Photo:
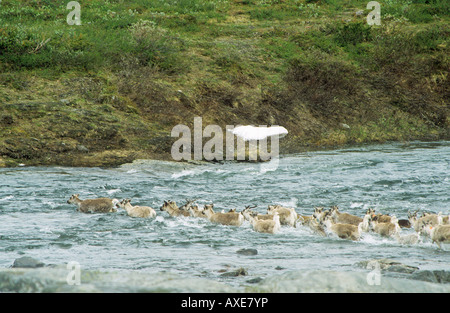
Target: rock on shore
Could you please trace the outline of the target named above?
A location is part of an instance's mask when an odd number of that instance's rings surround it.
[[[367,272],[307,271],[289,271],[250,283],[246,282],[237,287],[219,281],[195,277],[186,277],[170,272],[146,273],[135,271],[112,271],[106,272],[94,270],[81,270],[79,284],[73,283],[71,272],[65,265],[28,268],[6,268],[0,269],[0,292],[16,292],[20,293],[29,292],[36,293],[43,292],[47,293],[58,292],[118,292],[122,293],[145,292],[172,292],[177,293],[184,292],[197,293],[216,292],[220,293],[241,292],[342,292],[350,293],[363,292],[371,293],[378,292],[392,292],[396,293],[405,292],[425,292],[446,293],[450,292],[450,284],[435,283],[403,278],[392,277],[381,275],[379,286],[368,284]]]
[[[47,293],[60,292],[75,292],[79,293],[92,292],[118,292],[123,293],[146,292],[171,292],[175,293],[184,292],[196,293],[209,292],[236,292],[236,289],[220,282],[199,278],[189,278],[180,276],[176,274],[164,272],[156,273],[145,273],[134,271],[106,272],[102,272],[94,270],[81,270],[79,284],[74,280],[70,270],[65,266],[56,266],[54,267],[24,268],[8,268],[0,269],[0,292],[37,293],[43,292]]]
[[[369,284],[367,278],[367,273],[361,272],[346,272],[324,271],[294,271],[285,273],[264,279],[255,289],[255,291],[262,292],[272,292],[295,293],[299,292],[318,293],[330,292],[335,293],[402,293],[406,292],[421,293],[446,293],[450,292],[450,284],[438,284],[415,280],[402,278],[387,277],[383,275],[380,277],[379,284]]]

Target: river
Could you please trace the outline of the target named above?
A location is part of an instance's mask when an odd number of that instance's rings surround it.
[[[290,270],[323,270],[358,271],[355,262],[377,258],[389,258],[427,270],[450,270],[450,253],[448,247],[441,250],[425,239],[414,245],[401,245],[393,238],[384,238],[372,233],[364,234],[358,243],[333,237],[320,237],[301,225],[294,228],[284,227],[275,235],[254,232],[247,221],[240,228],[213,224],[203,219],[184,217],[174,218],[158,209],[165,200],[174,200],[180,205],[188,198],[196,198],[199,205],[214,203],[216,210],[236,208],[239,212],[247,205],[257,205],[256,211],[265,212],[269,203],[294,207],[299,214],[311,215],[315,206],[338,206],[340,211],[362,216],[368,208],[375,208],[378,212],[395,215],[400,219],[406,219],[408,211],[420,209],[424,212],[450,213],[450,141],[397,143],[347,147],[334,150],[308,152],[281,156],[278,164],[234,162],[197,164],[143,160],[113,168],[25,167],[0,169],[0,267],[9,267],[16,258],[27,255],[49,264],[60,264],[77,261],[83,269],[178,273],[185,276],[209,278],[238,286],[253,278],[264,278]],[[157,208],[157,217],[153,219],[130,218],[123,210],[108,214],[84,214],[76,211],[75,206],[67,204],[70,194],[79,193],[81,199],[100,197],[131,198],[132,204],[147,205]],[[221,273],[241,267],[246,268],[248,275],[240,277],[222,277]],[[256,249],[258,253],[252,256],[240,255],[236,251],[246,248]],[[403,234],[413,233],[413,229],[402,229]]]

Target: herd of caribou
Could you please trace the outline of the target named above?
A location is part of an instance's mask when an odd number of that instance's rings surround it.
[[[322,236],[334,235],[347,240],[359,240],[363,233],[373,232],[385,237],[392,237],[402,244],[416,244],[422,236],[428,237],[441,248],[441,243],[450,243],[450,220],[448,215],[429,213],[424,213],[419,217],[418,210],[413,213],[408,213],[408,219],[398,219],[394,216],[380,214],[376,214],[374,209],[368,209],[363,217],[357,216],[339,211],[338,207],[334,206],[327,210],[322,207],[315,208],[313,214],[309,216],[296,213],[295,209],[276,205],[268,205],[267,214],[262,214],[252,211],[255,207],[248,206],[239,213],[234,209],[227,211],[215,212],[212,204],[207,204],[202,208],[195,204],[195,200],[186,200],[185,204],[178,207],[175,201],[165,201],[159,210],[167,212],[170,216],[177,217],[181,216],[190,217],[204,218],[214,223],[233,226],[241,226],[245,220],[249,221],[255,231],[274,234],[280,231],[282,225],[285,226],[296,227],[297,223],[308,227],[315,233]],[[130,217],[153,218],[157,215],[155,210],[148,206],[133,206],[130,199],[119,200],[107,198],[101,198],[81,200],[78,194],[73,194],[67,202],[76,205],[78,211],[85,213],[104,213],[117,212],[117,208],[124,209]],[[416,232],[406,235],[400,235],[401,228],[413,228]]]

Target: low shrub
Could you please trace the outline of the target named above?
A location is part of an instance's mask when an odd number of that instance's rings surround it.
[[[338,44],[342,46],[351,45],[355,45],[364,42],[370,41],[372,38],[371,26],[364,22],[359,21],[357,22],[351,22],[338,25],[335,30],[335,39]]]
[[[133,48],[132,52],[134,56],[136,56],[143,66],[148,66],[155,67],[167,72],[176,72],[181,71],[186,68],[187,63],[184,61],[180,52],[185,49],[185,42],[180,37],[166,29],[158,26],[153,21],[141,20],[129,27],[133,42]]]

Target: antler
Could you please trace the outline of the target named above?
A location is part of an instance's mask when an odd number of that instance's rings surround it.
[[[178,208],[181,210],[188,210],[192,203],[193,203],[199,199],[188,200],[190,199],[185,199],[187,203],[183,205],[180,207]]]

